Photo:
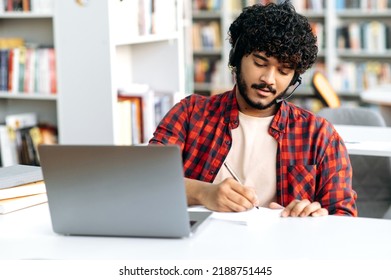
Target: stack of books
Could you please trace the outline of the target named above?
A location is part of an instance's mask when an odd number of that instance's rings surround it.
[[[44,183],[41,168],[37,166],[19,165],[14,165],[12,166],[0,168],[0,214],[4,214],[29,207],[47,202],[46,188]]]

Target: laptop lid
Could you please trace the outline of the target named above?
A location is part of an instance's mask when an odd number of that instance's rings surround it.
[[[40,145],[39,152],[43,175],[47,190],[49,207],[54,231],[61,234],[74,235],[133,236],[148,237],[184,237],[189,235],[191,231],[186,199],[182,164],[179,147],[175,146],[114,146],[64,145]],[[192,222],[196,228],[210,213],[205,211],[204,214],[197,214],[199,221]]]

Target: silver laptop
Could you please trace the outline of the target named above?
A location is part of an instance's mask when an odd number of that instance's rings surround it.
[[[70,145],[40,145],[39,152],[43,175],[47,190],[49,207],[54,231],[61,234],[70,235],[123,236],[177,238],[189,236],[212,212],[188,212],[183,175],[182,161],[179,148],[175,146],[110,146]]]

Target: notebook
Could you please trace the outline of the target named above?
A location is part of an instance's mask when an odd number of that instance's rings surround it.
[[[78,145],[39,145],[39,153],[43,175],[47,190],[49,208],[53,229],[56,233],[68,235],[121,236],[176,238],[187,237],[207,219],[211,212],[188,212],[184,183],[182,162],[179,147],[175,146],[130,146]]]

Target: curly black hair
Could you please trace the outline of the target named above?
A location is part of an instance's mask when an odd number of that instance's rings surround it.
[[[238,17],[231,25],[228,32],[229,37],[229,41],[232,47],[231,54],[229,60],[229,66],[236,67],[244,55],[248,55],[255,51],[264,52],[267,56],[276,58],[281,63],[287,64],[293,67],[296,73],[301,74],[311,67],[316,60],[318,51],[316,36],[312,33],[310,25],[306,17],[296,13],[295,9],[288,0],[280,4],[270,3],[266,5],[257,4],[244,8],[242,13]]]

